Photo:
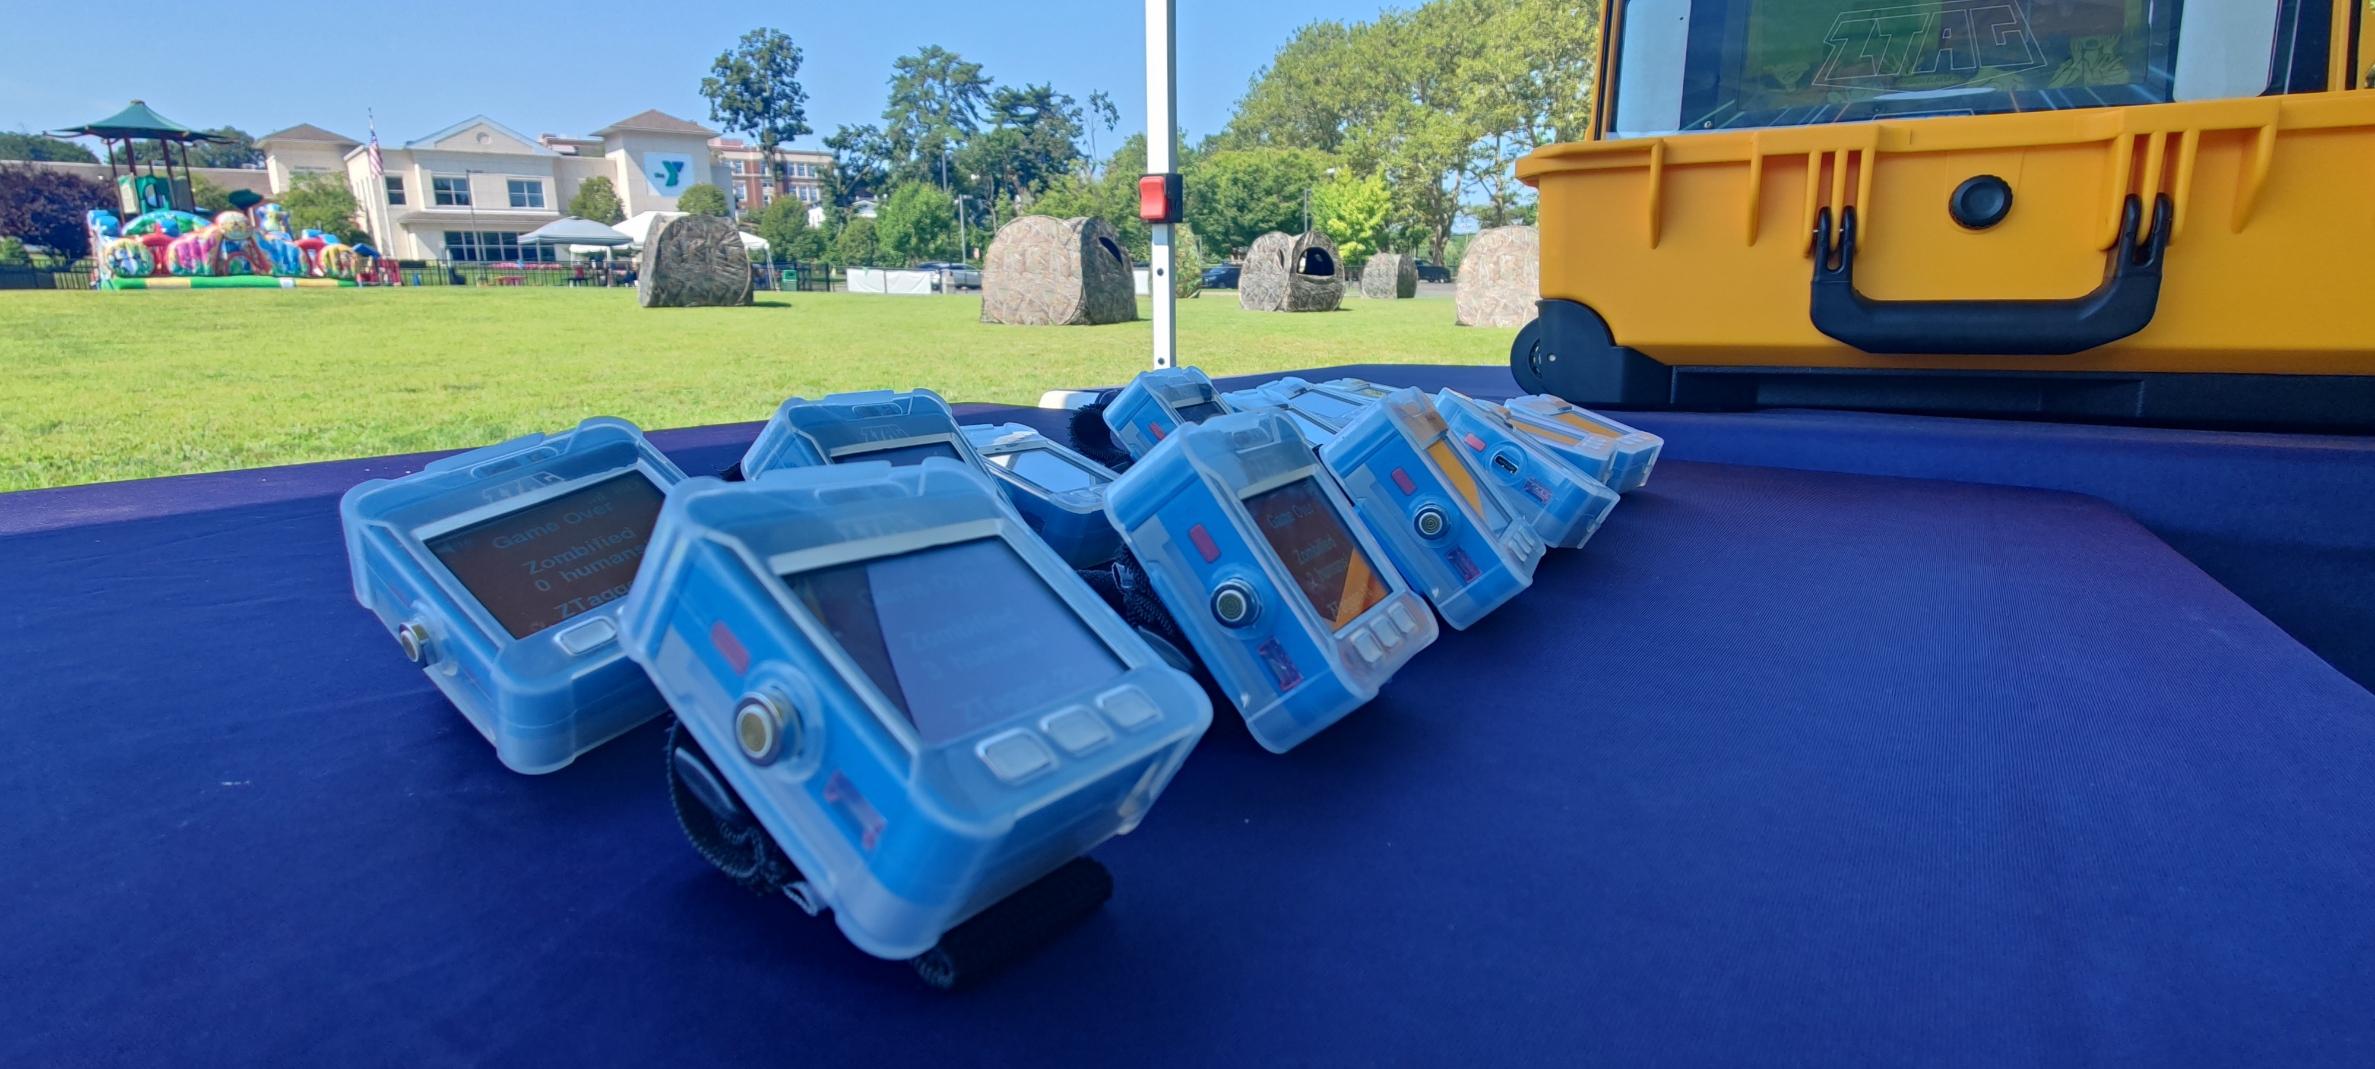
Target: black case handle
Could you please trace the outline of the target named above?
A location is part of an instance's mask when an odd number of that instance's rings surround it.
[[[2110,251],[2103,283],[2085,296],[2061,300],[1874,301],[1857,293],[1853,281],[1857,229],[1856,212],[1852,206],[1843,210],[1835,249],[1831,241],[1831,210],[1825,207],[1817,217],[1810,312],[1813,325],[1824,334],[1867,353],[1919,355],[2070,355],[2132,335],[2150,323],[2156,311],[2173,209],[2169,196],[2156,196],[2149,235],[2139,239],[2142,211],[2137,196],[2125,200],[2119,237]]]

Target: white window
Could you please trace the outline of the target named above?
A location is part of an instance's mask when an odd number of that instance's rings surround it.
[[[514,231],[474,232],[470,231],[445,231],[444,236],[446,259],[458,262],[547,262],[554,259],[554,250],[548,246],[520,246],[521,233]]]
[[[515,209],[541,209],[546,206],[546,202],[543,182],[539,179],[507,179],[508,204]]]
[[[403,206],[407,204],[406,190],[403,177],[399,175],[384,175],[384,186],[387,202],[391,206]]]
[[[471,191],[468,176],[434,175],[432,179],[433,205],[440,207],[467,207],[472,205]]]

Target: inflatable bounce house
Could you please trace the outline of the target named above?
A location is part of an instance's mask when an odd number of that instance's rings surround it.
[[[367,245],[346,245],[337,237],[312,228],[292,236],[286,211],[278,203],[263,203],[250,214],[234,210],[221,212],[211,219],[173,207],[146,211],[125,221],[104,208],[87,213],[95,266],[95,287],[101,289],[354,287],[377,267],[377,252]]]
[[[95,209],[86,214],[94,265],[93,288],[119,290],[162,289],[347,287],[375,277],[380,257],[370,246],[345,244],[336,236],[311,229],[293,235],[286,210],[276,203],[255,204],[249,211],[227,210],[208,218],[195,212],[189,177],[188,144],[221,139],[170,121],[137,101],[110,118],[56,133],[60,136],[87,136],[102,139],[119,201],[118,210]],[[141,141],[154,143],[143,160]]]

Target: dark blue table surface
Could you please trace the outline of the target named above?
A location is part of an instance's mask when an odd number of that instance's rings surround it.
[[[1670,435],[1672,457],[1585,551],[1554,554],[1527,595],[1421,656],[1374,704],[1289,756],[1265,754],[1224,714],[1142,829],[1099,850],[1120,888],[1101,915],[979,991],[943,997],[848,947],[830,924],[732,887],[685,847],[664,801],[659,729],[644,728],[548,777],[511,775],[350,597],[334,501],[353,481],[418,467],[409,457],[0,496],[0,686],[14,758],[0,797],[0,1064],[409,1064],[484,1061],[1195,1064],[1242,1058],[1344,1064],[1498,1061],[1852,1064],[2375,1063],[2375,698],[2123,511],[2094,497],[2000,486],[1693,462],[1781,434],[1744,416],[1638,420]],[[724,467],[752,433],[738,426],[655,435],[690,471]],[[968,418],[1022,418],[1060,430],[1059,414],[973,409]]]

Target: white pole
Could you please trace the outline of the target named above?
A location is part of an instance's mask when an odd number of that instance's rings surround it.
[[[1148,133],[1148,174],[1167,175],[1175,169],[1176,142],[1174,0],[1146,0]],[[1173,224],[1152,225],[1150,276],[1150,293],[1153,303],[1153,368],[1162,369],[1174,366],[1176,343],[1176,292],[1172,276],[1176,268]]]

